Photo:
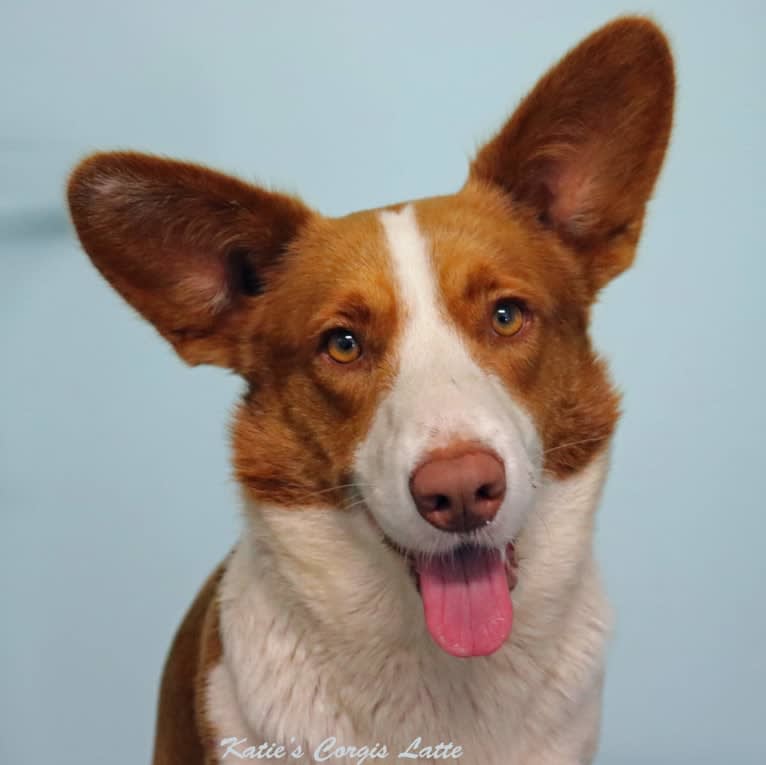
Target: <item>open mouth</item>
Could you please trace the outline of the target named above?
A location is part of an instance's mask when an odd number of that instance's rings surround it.
[[[463,544],[445,555],[429,557],[407,553],[387,539],[388,544],[406,558],[423,603],[426,625],[433,640],[446,652],[456,657],[473,657],[490,655],[502,646],[509,636],[513,619],[511,592],[517,582],[517,568],[513,544],[509,544],[505,551],[473,544]]]

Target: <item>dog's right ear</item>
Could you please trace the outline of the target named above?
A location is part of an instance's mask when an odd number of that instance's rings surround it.
[[[68,199],[72,218],[82,245],[98,269],[113,287],[173,345],[180,356],[190,364],[208,363],[237,369],[237,339],[241,321],[268,282],[268,273],[314,214],[297,199],[249,185],[236,179],[195,165],[134,153],[106,153],[87,158],[74,171],[68,184]]]

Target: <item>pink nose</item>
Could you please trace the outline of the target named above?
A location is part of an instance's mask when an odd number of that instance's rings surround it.
[[[505,495],[506,487],[504,466],[498,458],[481,447],[463,444],[433,453],[416,469],[410,480],[410,491],[417,508],[423,518],[438,529],[453,532],[465,532],[484,526],[496,516]]]

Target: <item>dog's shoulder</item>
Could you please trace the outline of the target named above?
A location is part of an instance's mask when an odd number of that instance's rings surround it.
[[[206,765],[213,762],[210,754],[215,744],[214,732],[204,713],[205,680],[211,667],[219,661],[222,651],[219,627],[219,612],[218,595],[227,560],[220,564],[203,585],[186,614],[176,634],[164,667],[160,690],[154,749],[153,765],[169,765],[182,762],[186,765]]]

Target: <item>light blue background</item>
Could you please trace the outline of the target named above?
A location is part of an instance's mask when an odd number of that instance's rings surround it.
[[[296,192],[328,215],[455,189],[464,180],[468,157],[548,65],[591,30],[624,10],[650,11],[666,26],[678,55],[679,95],[674,139],[634,270],[609,288],[595,314],[595,335],[626,395],[613,468],[600,518],[599,551],[619,622],[611,652],[600,765],[759,765],[766,762],[766,663],[764,445],[765,116],[763,3],[485,2],[180,2],[1,1],[0,14],[0,761],[9,765],[149,762],[158,674],[172,634],[198,585],[235,539],[238,522],[234,488],[228,476],[225,424],[240,385],[220,370],[187,370],[103,283],[76,246],[61,203],[65,173],[82,154],[97,148],[131,147],[199,160]]]

